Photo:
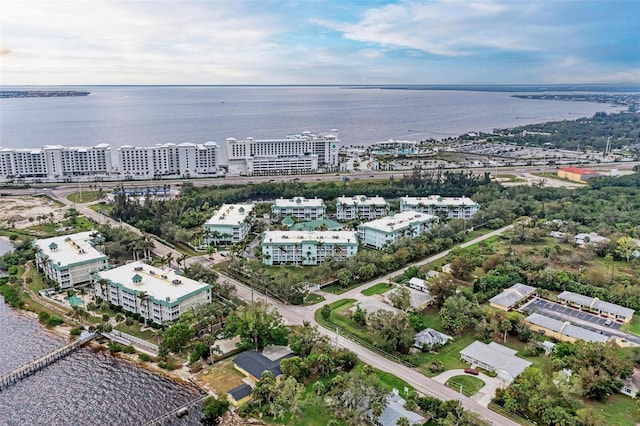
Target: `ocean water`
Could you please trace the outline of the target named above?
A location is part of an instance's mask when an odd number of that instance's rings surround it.
[[[496,128],[563,119],[574,119],[603,111],[619,110],[606,104],[521,99],[510,97],[515,93],[500,92],[449,90],[388,90],[377,88],[357,88],[293,86],[278,87],[178,86],[84,86],[80,87],[56,87],[47,89],[84,90],[92,93],[85,97],[68,97],[0,99],[0,146],[5,148],[38,147],[46,145],[82,146],[109,143],[113,150],[124,144],[147,146],[154,144],[217,141],[224,155],[226,138],[276,138],[306,130],[320,132],[338,129],[343,146],[366,145],[389,139],[423,140],[431,137],[440,139],[474,131],[489,131]],[[26,87],[4,87],[4,89],[30,89]]]
[[[0,425],[18,426],[27,425],[112,425],[116,426],[141,425],[197,397],[192,390],[143,369],[117,359],[110,355],[83,348],[0,392]],[[38,321],[8,307],[0,296],[0,374],[4,374],[65,344],[65,340],[44,330]],[[189,415],[173,421],[171,425],[199,425],[199,418],[194,409]]]

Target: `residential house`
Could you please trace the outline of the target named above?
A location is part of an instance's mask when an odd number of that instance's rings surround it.
[[[517,351],[494,342],[487,344],[477,341],[475,341],[460,352],[461,359],[488,371],[495,372],[497,376],[510,383],[532,363],[516,356]]]
[[[367,412],[367,416],[372,423],[377,426],[396,426],[400,418],[404,418],[408,419],[411,426],[418,425],[422,425],[425,421],[424,417],[417,413],[406,409],[404,406],[406,402],[399,394],[398,390],[394,389],[392,393],[388,395],[384,410],[378,418],[374,420],[372,411]]]
[[[593,233],[579,233],[573,237],[574,241],[578,246],[583,247],[587,245],[595,245],[601,243],[605,243],[609,241],[609,239],[592,232]]]
[[[452,339],[452,337],[429,328],[423,330],[416,334],[414,338],[414,342],[413,346],[421,349],[425,347],[431,348],[437,345],[441,346],[445,344]]]
[[[536,294],[536,288],[519,283],[517,283],[509,288],[505,289],[500,293],[489,300],[491,307],[505,311],[509,311],[514,307],[532,296]]]

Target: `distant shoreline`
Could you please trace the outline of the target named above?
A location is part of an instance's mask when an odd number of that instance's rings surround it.
[[[58,90],[11,90],[2,90],[0,93],[0,98],[31,98],[54,97],[65,97],[84,96],[88,96],[91,92],[83,91],[70,91],[66,90],[62,91]]]

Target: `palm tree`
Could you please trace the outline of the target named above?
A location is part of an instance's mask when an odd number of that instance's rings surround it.
[[[174,257],[172,252],[169,252],[163,259],[163,263],[165,263],[169,268],[171,265],[172,260],[173,262]]]
[[[108,300],[108,296],[107,291],[108,282],[106,279],[102,278],[99,278],[97,282],[99,286],[102,298]]]
[[[179,265],[182,264],[182,268],[184,271],[186,261],[190,256],[187,254],[182,254],[176,259]]]
[[[70,317],[79,321],[82,326],[84,326],[83,319],[87,317],[88,313],[85,309],[79,306],[75,305],[73,305],[69,313]]]
[[[137,296],[140,301],[140,307],[141,309],[143,302],[146,306],[146,315],[142,315],[144,319],[144,324],[146,328],[147,324],[147,319],[149,316],[149,303],[150,297],[146,291],[140,291],[137,295]]]

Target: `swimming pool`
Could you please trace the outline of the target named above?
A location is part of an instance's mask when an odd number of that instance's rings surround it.
[[[75,294],[71,296],[66,298],[68,300],[72,307],[75,306],[83,306],[84,304],[83,300],[75,295]]]

